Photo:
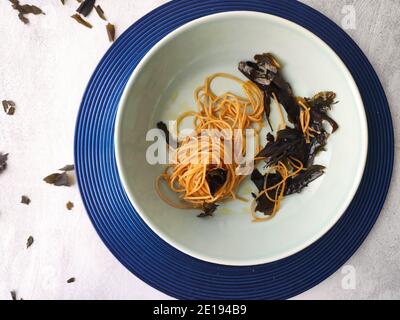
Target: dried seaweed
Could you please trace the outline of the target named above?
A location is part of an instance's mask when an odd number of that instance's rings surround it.
[[[167,126],[164,122],[161,121],[157,123],[157,128],[163,132],[164,134],[165,139],[167,144],[172,146],[176,146],[177,144],[176,140],[173,137],[170,133]]]
[[[73,171],[75,169],[74,166],[75,165],[67,165],[62,168],[58,170],[61,171],[66,171],[64,172]]]
[[[267,137],[267,144],[256,157],[264,158],[266,167],[277,165],[284,166],[289,171],[297,168],[293,161],[299,160],[303,166],[295,176],[289,176],[286,180],[284,186],[284,196],[300,192],[312,182],[324,174],[324,167],[319,165],[313,165],[315,157],[326,146],[330,133],[325,129],[324,122],[329,124],[334,132],[340,127],[327,113],[335,102],[336,94],[330,91],[321,92],[310,98],[301,99],[295,96],[290,85],[284,78],[280,72],[281,66],[270,53],[255,55],[254,61],[243,61],[239,63],[239,69],[245,76],[256,84],[264,93],[264,111],[269,123],[270,111],[270,102],[272,97],[276,98],[286,111],[289,120],[295,128],[288,127],[278,132],[276,138],[269,133]],[[262,175],[256,168],[252,174],[251,179],[256,186],[260,193],[266,190],[256,201],[256,210],[268,215],[276,209],[275,202],[271,200],[276,198],[277,187],[283,179],[279,172]],[[307,107],[309,119],[305,128],[304,124],[304,113],[300,112]]]
[[[13,101],[9,100],[2,100],[2,104],[4,112],[9,115],[14,115],[16,109],[15,108],[15,103]]]
[[[74,204],[70,201],[68,201],[66,205],[66,207],[68,210],[72,210],[72,209],[74,206]]]
[[[67,282],[68,283],[73,283],[77,280],[73,277],[72,277],[68,279]]]
[[[90,14],[94,7],[96,0],[84,0],[77,9],[76,11],[80,14],[81,14],[86,17],[87,16]]]
[[[213,203],[209,203],[211,204],[204,204],[203,208],[203,212],[198,215],[199,218],[203,218],[213,216],[213,214],[218,207],[218,205]]]
[[[60,0],[63,5],[65,5],[65,0]]]
[[[29,19],[25,17],[25,15],[30,14],[38,15],[41,14],[45,14],[40,8],[34,5],[31,5],[27,4],[21,5],[18,0],[9,0],[12,4],[13,8],[18,11],[18,16],[20,20],[26,24],[29,23]]]
[[[13,291],[10,291],[10,293],[12,300],[15,300],[13,301],[17,300],[17,294],[15,290],[11,290]]]
[[[105,21],[107,21],[107,19],[103,10],[100,6],[101,5],[97,5],[96,4],[95,9],[99,17]]]
[[[257,157],[265,158],[265,162],[266,166],[268,166],[276,164],[280,161],[285,160],[290,156],[295,158],[302,162],[306,166],[309,153],[309,148],[302,133],[298,130],[289,127],[279,131],[277,137],[275,141],[269,141],[272,139],[268,138],[269,142],[267,144],[259,153]]]
[[[31,236],[29,236],[29,238],[27,240],[26,247],[27,249],[33,244],[34,240],[35,239]]]
[[[208,184],[211,194],[212,195],[214,196],[217,191],[224,185],[227,179],[227,172],[225,169],[221,168],[216,168],[208,171],[206,175],[206,180]]]
[[[82,25],[88,28],[92,28],[93,27],[89,22],[85,20],[78,14],[75,14],[70,17],[72,18]]]
[[[65,172],[61,173],[54,173],[48,176],[43,179],[46,183],[51,184],[52,184],[55,186],[70,186],[70,182],[68,174]]]
[[[285,80],[279,71],[280,67],[273,55],[269,53],[265,53],[254,56],[255,62],[251,61],[243,61],[239,63],[239,70],[249,79],[255,83],[264,91],[265,91],[267,96],[270,97],[275,94],[280,104],[282,104],[288,115],[288,120],[296,126],[299,126],[299,118],[300,112],[298,107],[290,85]],[[270,122],[268,111],[267,114],[267,118]]]
[[[251,179],[256,186],[259,191],[260,192],[275,185],[281,181],[282,177],[278,173],[274,173],[266,175],[261,174],[258,169],[255,169],[251,175]],[[264,213],[264,215],[269,215],[273,212],[274,204],[264,193],[256,200],[257,204],[255,210]],[[275,198],[275,190],[271,190],[267,193],[271,199]],[[256,198],[256,194],[253,194],[253,197]]]
[[[106,28],[108,36],[110,42],[114,42],[115,38],[115,26],[113,24],[109,23],[106,26]]]
[[[21,197],[21,203],[24,204],[29,205],[31,201],[30,198],[24,195],[22,196]]]
[[[4,154],[0,152],[0,173],[2,173],[7,167],[8,153],[6,154]]]
[[[315,180],[324,174],[324,171],[325,167],[320,165],[313,165],[306,170],[291,178],[287,179],[286,184],[285,195],[291,195],[289,194],[299,193],[313,181]]]

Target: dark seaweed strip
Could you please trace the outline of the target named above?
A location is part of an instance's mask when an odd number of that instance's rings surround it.
[[[103,9],[99,6],[101,5],[97,5],[96,4],[95,9],[99,17],[105,21],[107,21],[107,17],[106,19]]]
[[[199,218],[203,218],[213,216],[213,214],[218,207],[218,205],[216,204],[210,203],[212,204],[205,204],[203,207],[203,212],[198,215]]]
[[[206,180],[210,189],[211,195],[213,195],[214,196],[217,191],[225,184],[227,177],[227,171],[224,169],[220,168],[216,168],[216,169],[209,170],[206,175]]]
[[[34,240],[35,239],[31,236],[29,236],[29,238],[27,240],[26,247],[27,249],[33,244]]]
[[[290,156],[302,162],[306,167],[309,153],[309,148],[302,133],[296,129],[293,129],[288,127],[288,128],[278,131],[277,137],[275,141],[272,141],[271,137],[268,138],[269,142],[267,144],[259,153],[257,157],[265,158],[266,166],[268,166],[276,164],[280,161],[286,160]]]
[[[165,137],[166,143],[172,147],[177,146],[177,143],[170,133],[167,126],[164,122],[161,121],[157,123],[157,128],[163,132]]]
[[[112,42],[115,40],[115,26],[113,24],[109,23],[106,26],[106,28],[108,36],[109,41]]]
[[[84,0],[77,9],[76,11],[80,14],[81,14],[86,17],[87,16],[90,14],[93,9],[95,5],[96,0]]]
[[[26,24],[29,23],[29,19],[24,16],[27,14],[32,14],[36,15],[40,14],[44,14],[44,12],[38,7],[34,5],[31,5],[27,4],[21,5],[18,0],[9,0],[12,4],[13,8],[18,11],[18,16],[21,21]]]
[[[67,171],[65,172],[69,171],[73,171],[74,169],[74,165],[67,165],[62,168],[58,170],[61,171]]]
[[[16,109],[15,108],[15,103],[13,101],[9,100],[2,100],[2,104],[4,111],[7,115],[14,115]]]
[[[69,178],[66,172],[62,172],[64,173],[55,173],[48,176],[43,179],[46,183],[51,184],[52,184],[55,186],[70,186],[70,183]]]
[[[303,171],[294,177],[292,177],[286,180],[286,183],[285,196],[290,194],[299,193],[313,181],[315,180],[324,174],[324,171],[325,167],[320,165],[314,165],[307,169],[308,170]]]
[[[77,22],[88,28],[92,28],[93,27],[90,23],[85,20],[78,14],[75,14],[70,17],[74,19],[77,21]]]
[[[22,197],[21,195],[21,203],[24,204],[29,205],[31,201],[28,196],[23,195]]]
[[[8,154],[4,154],[0,152],[0,173],[2,173],[7,167]]]

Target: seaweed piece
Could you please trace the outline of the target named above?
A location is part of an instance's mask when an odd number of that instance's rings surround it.
[[[58,170],[60,171],[66,171],[64,172],[73,171],[74,169],[74,165],[67,165],[62,168]]]
[[[110,42],[114,42],[115,38],[115,26],[113,24],[109,23],[106,26],[106,28],[108,36]]]
[[[177,144],[177,143],[170,133],[167,126],[164,122],[161,121],[157,123],[157,128],[162,131],[163,131],[165,138],[167,144],[172,146],[176,146]]]
[[[65,0],[60,0],[63,5],[65,5]]]
[[[26,24],[29,23],[29,19],[24,16],[27,14],[35,14],[33,15],[45,14],[40,8],[34,5],[31,5],[27,4],[21,5],[18,0],[9,0],[12,4],[13,8],[18,11],[18,16],[21,21]]]
[[[21,195],[21,203],[24,204],[29,205],[31,201],[28,196],[23,195],[22,197]]]
[[[299,160],[306,166],[308,161],[309,147],[307,144],[303,135],[298,129],[288,128],[278,131],[277,137],[275,141],[270,141],[271,137],[268,138],[269,142],[267,144],[259,153],[256,157],[260,157],[265,158],[266,167],[268,166],[276,164],[280,161],[285,160],[289,157],[293,157]]]
[[[203,212],[198,215],[199,218],[203,218],[211,216],[213,216],[213,214],[218,207],[218,205],[213,203],[209,203],[211,204],[204,204],[203,207]]]
[[[313,165],[306,170],[293,177],[287,178],[286,183],[285,196],[290,194],[299,193],[313,181],[315,180],[324,174],[324,171],[325,167],[320,165]]]
[[[210,190],[210,194],[214,196],[217,191],[225,184],[227,177],[227,172],[225,169],[221,168],[216,168],[208,171],[206,175],[206,180],[208,184]]]
[[[90,23],[85,20],[78,14],[75,14],[70,17],[74,19],[77,21],[77,22],[88,28],[92,28],[93,27]]]
[[[33,244],[34,240],[35,239],[31,236],[29,236],[29,238],[27,240],[26,247],[27,249]]]
[[[67,282],[68,283],[72,283],[76,281],[77,280],[73,277],[72,277],[68,279]]]
[[[12,300],[15,300],[13,301],[17,300],[17,294],[15,290],[11,290],[13,291],[10,291],[10,293]]]
[[[2,173],[7,167],[8,153],[6,154],[4,154],[0,152],[0,173]]]
[[[70,201],[68,201],[66,205],[66,207],[68,210],[72,210],[72,209],[74,206],[74,204]]]
[[[99,17],[105,21],[107,21],[107,17],[106,19],[105,14],[104,12],[100,5],[96,5],[95,8],[95,9]]]
[[[80,14],[81,14],[86,17],[87,16],[90,14],[93,9],[95,5],[96,0],[84,0],[77,9],[76,11]]]
[[[70,186],[69,176],[68,176],[66,172],[62,172],[64,173],[55,173],[48,176],[43,179],[46,183],[51,184],[52,184],[55,186]]]
[[[256,169],[252,173],[251,179],[256,186],[260,192],[267,188],[269,188],[279,183],[283,179],[279,173],[271,173],[264,176]],[[275,204],[268,198],[266,194],[262,194],[256,201],[256,206],[255,210],[264,213],[264,215],[271,215],[273,211]],[[268,196],[273,199],[275,198],[275,194],[276,190],[272,189],[272,190],[268,191]],[[256,198],[256,194],[253,194],[253,197]]]
[[[265,176],[261,174],[259,170],[258,169],[254,169],[251,176],[251,181],[256,185],[257,189],[261,192],[264,188],[264,186]]]
[[[5,113],[9,115],[14,115],[16,109],[15,108],[15,103],[13,101],[9,100],[2,100],[2,105]]]
[[[239,70],[249,79],[258,85],[261,89],[265,91],[265,96],[271,96],[274,92],[279,102],[284,108],[288,115],[288,120],[296,126],[299,126],[299,119],[300,111],[290,85],[285,80],[279,71],[280,67],[273,55],[269,53],[265,53],[254,56],[255,62],[251,61],[243,61],[239,63]]]

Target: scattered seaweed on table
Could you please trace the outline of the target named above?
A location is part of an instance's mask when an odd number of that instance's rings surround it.
[[[68,210],[72,210],[74,206],[74,205],[75,204],[70,201],[68,201],[66,205],[66,207]]]
[[[46,183],[51,184],[55,186],[65,186],[69,187],[71,185],[69,177],[66,171],[62,173],[54,173],[47,176],[43,179]]]
[[[10,291],[10,293],[12,300],[15,300],[13,301],[17,300],[17,294],[15,290],[11,290],[13,291]]]
[[[8,153],[4,154],[0,152],[0,173],[2,173],[7,167]]]
[[[68,279],[67,282],[68,284],[73,283],[77,280],[73,277],[72,277]]]
[[[27,239],[26,247],[27,249],[32,246],[33,242],[34,244],[34,238],[32,236],[28,236],[30,237]]]
[[[21,5],[18,0],[9,0],[12,4],[13,8],[18,11],[18,18],[25,24],[29,24],[29,19],[24,15],[30,14],[37,15],[41,14],[45,14],[40,8],[34,5],[25,4]]]
[[[93,9],[95,5],[96,0],[83,0],[80,5],[77,9],[76,11],[80,14],[84,16],[85,17],[89,15]]]
[[[115,38],[115,26],[113,24],[109,23],[106,25],[107,35],[108,33],[108,38],[110,42],[114,42]]]
[[[74,165],[68,165],[64,166],[65,167],[59,169],[59,171],[66,171],[64,172],[73,171],[75,169]]]
[[[24,204],[29,205],[31,201],[30,198],[24,195],[22,196],[21,197],[21,203]]]
[[[103,10],[100,5],[96,5],[95,8],[95,10],[98,15],[102,20],[107,21],[107,19]]]
[[[10,100],[2,100],[2,104],[4,112],[8,115],[14,115],[16,109],[15,106],[16,106],[14,102]]]
[[[70,17],[72,18],[78,22],[80,24],[88,28],[92,28],[93,27],[89,22],[84,19],[78,14],[75,14]]]

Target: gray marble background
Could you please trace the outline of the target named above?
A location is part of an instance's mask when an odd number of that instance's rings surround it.
[[[19,297],[26,299],[166,299],[170,298],[147,285],[126,270],[108,251],[95,232],[83,208],[77,186],[62,189],[50,187],[42,181],[43,177],[73,160],[73,140],[75,121],[83,91],[96,65],[110,45],[106,38],[104,23],[93,14],[89,19],[95,28],[87,30],[70,19],[76,7],[76,0],[66,0],[66,6],[62,6],[60,1],[36,0],[20,1],[38,5],[46,12],[46,16],[30,17],[31,23],[23,26],[7,0],[0,2],[0,99],[13,99],[17,104],[17,113],[11,118],[0,111],[0,151],[10,152],[9,167],[0,177],[0,299],[10,299],[10,290],[16,290]],[[348,262],[346,268],[338,271],[324,282],[294,299],[400,299],[400,230],[398,193],[400,181],[398,162],[399,142],[396,138],[396,160],[391,190],[379,220],[362,246]],[[398,137],[400,126],[399,100],[396,95],[400,86],[400,0],[304,0],[303,2],[317,9],[341,26],[348,11],[343,11],[346,5],[353,5],[356,21],[355,29],[346,30],[367,55],[378,74],[386,91],[393,117],[396,137]],[[144,14],[167,1],[163,0],[98,0],[110,21],[116,24],[117,36]],[[355,273],[355,289],[346,288],[348,270]],[[24,193],[33,201],[28,207],[20,204],[20,198]],[[26,240],[31,234],[36,239],[31,248],[25,249]],[[65,203],[70,200],[76,204],[71,212],[66,210]],[[71,276],[77,278],[74,284],[65,283]]]

